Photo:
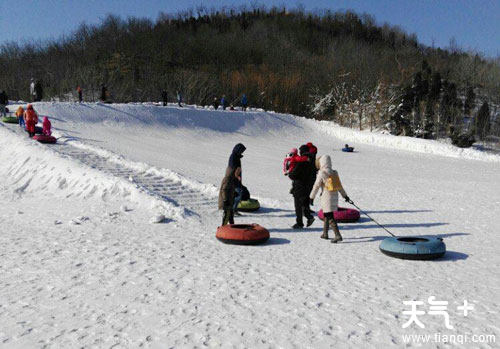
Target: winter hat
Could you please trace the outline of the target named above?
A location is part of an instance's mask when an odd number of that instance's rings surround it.
[[[307,145],[303,145],[299,147],[299,152],[301,156],[307,154],[305,153],[309,153],[309,147]]]
[[[317,147],[313,145],[313,143],[311,142],[309,142],[306,144],[309,149],[309,152],[313,154],[316,154],[317,152]]]

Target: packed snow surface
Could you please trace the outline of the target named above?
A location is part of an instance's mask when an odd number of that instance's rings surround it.
[[[500,216],[500,157],[475,150],[464,150],[432,141],[349,130],[330,123],[262,111],[215,111],[198,107],[159,106],[154,104],[34,103],[37,113],[50,116],[58,144],[44,145],[31,141],[17,125],[0,124],[0,193],[3,205],[0,219],[0,346],[65,348],[80,347],[144,347],[331,348],[446,347],[442,336],[494,336],[500,341],[500,257],[498,252]],[[443,237],[448,251],[444,258],[436,261],[407,261],[384,256],[377,247],[387,234],[365,216],[356,224],[339,224],[345,241],[336,245],[319,238],[323,226],[319,220],[303,231],[293,231],[294,215],[290,180],[281,173],[283,157],[291,148],[312,141],[322,154],[329,154],[352,201],[394,233],[401,236],[425,235]],[[222,216],[217,210],[218,190],[232,147],[241,141],[247,148],[243,158],[243,182],[263,206],[260,211],[235,218],[237,223],[257,223],[269,229],[272,237],[266,245],[248,247],[222,244],[214,236]],[[404,329],[410,307],[403,301],[421,300],[419,319],[426,328],[413,324]],[[434,295],[437,301],[446,301],[451,329],[445,327],[444,315],[432,314],[428,299]],[[490,339],[468,345],[449,341],[450,346],[499,347]],[[405,335],[431,335],[427,343],[410,340]],[[466,301],[474,307],[466,317],[458,308]],[[355,153],[340,152],[345,143],[355,147]]]

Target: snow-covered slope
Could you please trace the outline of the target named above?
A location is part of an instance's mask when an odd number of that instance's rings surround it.
[[[241,112],[213,111],[195,107],[162,107],[151,104],[105,104],[35,103],[38,113],[50,116],[59,144],[50,147],[32,143],[14,126],[0,126],[1,193],[7,202],[0,217],[0,283],[0,342],[15,347],[47,345],[57,347],[94,346],[206,347],[405,347],[403,334],[499,334],[499,239],[496,229],[500,222],[500,157],[471,150],[465,151],[435,142],[353,131],[328,123],[261,111]],[[443,237],[449,251],[443,260],[432,262],[415,262],[391,259],[378,251],[378,244],[387,235],[365,217],[358,224],[340,225],[345,241],[337,246],[320,239],[321,223],[299,233],[289,228],[295,221],[289,179],[281,174],[282,157],[289,149],[309,141],[316,143],[320,154],[330,154],[351,199],[398,235],[437,235]],[[237,222],[256,222],[270,229],[272,239],[266,246],[250,247],[223,245],[213,237],[221,218],[216,209],[217,190],[233,145],[241,141],[248,148],[243,159],[243,181],[264,206],[260,212],[237,217]],[[426,315],[421,318],[427,327],[401,329],[406,320],[404,300],[427,300],[431,295],[448,302],[453,330],[445,329],[442,316]],[[476,307],[467,317],[461,316],[456,307],[466,299]],[[160,212],[168,217],[165,224],[149,224],[149,219]],[[358,152],[350,154],[339,151],[345,142],[355,146]],[[440,347],[442,343],[431,342],[423,347]],[[477,347],[495,347],[484,342]]]

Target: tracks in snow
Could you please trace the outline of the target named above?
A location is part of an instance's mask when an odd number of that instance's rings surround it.
[[[129,167],[111,160],[106,157],[86,149],[75,146],[66,141],[59,142],[54,145],[49,145],[55,152],[62,156],[71,158],[85,165],[116,177],[124,179],[133,183],[150,195],[171,203],[176,206],[184,208],[187,215],[203,217],[208,214],[213,214],[217,209],[217,198],[193,187],[176,178],[170,178],[147,170],[143,171]],[[25,136],[25,134],[16,124],[5,128],[19,135]]]

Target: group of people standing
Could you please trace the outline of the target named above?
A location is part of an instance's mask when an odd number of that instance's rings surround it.
[[[300,146],[298,150],[294,147],[285,158],[283,168],[284,173],[292,180],[292,187],[290,191],[294,198],[296,222],[291,228],[296,229],[304,229],[304,216],[307,227],[311,226],[315,220],[311,207],[319,191],[320,201],[324,216],[322,239],[329,239],[328,232],[331,227],[335,235],[331,242],[336,243],[343,240],[333,213],[338,210],[339,193],[348,202],[352,203],[341,183],[337,171],[332,169],[332,163],[329,155],[324,155],[317,157],[317,148],[311,142]],[[246,148],[243,144],[238,143],[233,149],[229,159],[225,174],[220,187],[219,196],[219,209],[223,211],[222,225],[234,224],[234,216],[243,190],[241,159]]]
[[[34,109],[32,104],[27,104],[26,110],[21,106],[18,107],[15,114],[18,119],[19,126],[27,131],[30,138],[32,138],[35,134],[35,127],[39,120],[38,114]],[[44,116],[42,124],[43,128],[42,129],[42,134],[47,136],[51,136],[51,123],[47,116]]]
[[[212,104],[212,105],[216,111],[221,105],[222,110],[226,110],[229,107],[230,110],[234,110],[234,106],[233,103],[228,104],[228,102],[225,95],[224,95],[220,98],[220,102],[217,97],[214,97]],[[247,94],[243,94],[240,99],[240,103],[242,111],[246,111],[246,110],[248,106],[248,99],[246,95]]]
[[[284,166],[284,172],[292,181],[292,186],[291,193],[294,198],[294,202],[296,218],[296,223],[291,227],[294,229],[300,229],[304,228],[303,217],[307,218],[306,227],[312,226],[314,219],[310,206],[313,206],[316,195],[320,192],[321,209],[323,210],[324,216],[322,239],[329,239],[328,234],[330,226],[334,233],[334,237],[330,242],[335,243],[343,240],[334,216],[334,212],[338,210],[338,197],[339,192],[347,202],[352,202],[342,186],[337,171],[333,170],[330,155],[324,155],[317,158],[317,147],[310,142],[299,147],[299,149],[293,148],[289,154],[285,157]]]

